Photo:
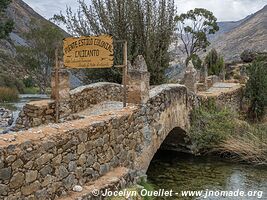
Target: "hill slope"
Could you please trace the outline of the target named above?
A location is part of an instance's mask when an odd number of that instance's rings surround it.
[[[267,51],[267,4],[263,9],[245,19],[237,26],[230,31],[223,34],[218,37],[212,42],[211,47],[216,49],[224,56],[227,61],[239,60],[239,54],[246,49],[250,49],[258,51]]]
[[[6,11],[6,16],[14,21],[14,29],[10,34],[8,38],[0,40],[0,79],[4,77],[10,77],[11,80],[14,79],[22,80],[27,74],[26,70],[22,66],[16,59],[17,52],[16,51],[16,46],[26,46],[32,42],[26,38],[24,34],[30,31],[33,27],[37,27],[45,23],[50,23],[54,26],[61,30],[66,36],[68,34],[55,25],[48,21],[36,12],[29,6],[21,0],[13,0]],[[5,86],[4,82],[0,80],[0,86]]]

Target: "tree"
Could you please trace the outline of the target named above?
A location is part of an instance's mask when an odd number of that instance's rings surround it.
[[[7,37],[12,30],[14,25],[13,21],[8,19],[6,18],[8,17],[6,17],[4,12],[7,7],[11,2],[11,0],[1,0],[0,3],[0,21],[1,19],[0,26],[0,39],[3,39]]]
[[[200,51],[203,50],[205,51],[206,49],[210,44],[207,37],[210,34],[214,34],[219,30],[219,26],[217,24],[217,20],[213,13],[205,9],[201,8],[196,8],[193,10],[191,10],[186,13],[184,13],[175,17],[176,24],[177,24],[176,28],[178,36],[178,37],[182,42],[183,45],[181,46],[180,47],[181,52],[187,55],[187,58],[191,57],[191,55],[195,54]]]
[[[175,9],[173,0],[92,0],[89,6],[83,1],[79,0],[80,7],[76,13],[75,13],[68,7],[66,16],[61,15],[55,15],[53,20],[64,23],[71,34],[76,36],[87,35],[109,34],[113,36],[115,40],[128,40],[128,56],[129,60],[133,60],[136,56],[140,54],[144,56],[151,74],[151,84],[159,84],[165,81],[165,70],[169,65],[169,58],[168,49],[171,42],[171,38],[174,28],[174,19]],[[117,73],[116,70],[107,70],[106,79]],[[119,47],[115,51],[117,63],[121,59]]]
[[[246,89],[245,94],[249,101],[249,106],[248,115],[249,119],[253,120],[254,121],[258,121],[262,119],[265,113],[265,109],[267,105],[267,62],[256,59],[248,66],[247,70],[249,78],[249,79],[246,85]]]
[[[25,34],[26,38],[32,42],[27,46],[18,47],[18,58],[28,71],[30,76],[34,79],[34,81],[40,89],[41,93],[45,93],[46,88],[50,85],[50,79],[51,69],[54,65],[55,57],[55,49],[57,48],[62,49],[62,44],[63,34],[62,30],[48,22],[44,22],[39,26],[34,26],[29,33]],[[35,22],[31,24],[36,24]]]
[[[191,55],[191,56],[187,58],[186,63],[187,66],[190,60],[191,60],[195,68],[199,70],[202,69],[203,65],[202,67],[202,61],[198,55],[194,54]]]
[[[207,55],[205,58],[205,63],[207,66],[209,76],[210,75],[219,75],[221,73],[225,66],[223,57],[220,56],[215,49],[212,49]]]

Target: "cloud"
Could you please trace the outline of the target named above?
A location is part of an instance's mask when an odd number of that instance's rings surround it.
[[[67,6],[69,6],[76,9],[77,7],[78,9],[78,4],[76,0],[37,0],[24,0],[26,4],[27,3],[30,6],[37,12],[43,16],[48,19],[52,17],[53,17],[54,14],[59,14],[61,10],[62,11],[64,12],[65,11]]]
[[[194,8],[204,8],[209,10],[212,11],[219,21],[234,21],[242,19],[249,15],[254,13],[264,7],[264,5],[267,5],[267,0],[175,0],[177,7],[178,14],[179,13],[183,13]]]
[[[175,0],[177,8],[178,13],[182,13],[194,8],[205,8],[213,12],[216,17],[217,17],[219,21],[232,21],[239,20],[261,9],[265,5],[267,5],[267,0]],[[23,0],[28,4],[37,12],[48,19],[52,17],[53,15],[58,13],[61,11],[65,11],[67,5],[72,7],[74,10],[78,8],[78,4],[76,0]]]

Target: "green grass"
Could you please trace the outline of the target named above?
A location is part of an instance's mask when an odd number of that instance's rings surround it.
[[[13,105],[15,104],[9,103],[0,103],[0,108],[4,108],[12,111],[16,111],[18,109]]]
[[[245,121],[240,120],[240,116],[225,108],[219,108],[209,103],[207,104],[202,104],[199,108],[195,108],[191,117],[191,128],[188,134],[193,144],[193,150],[195,154],[216,153],[229,157],[235,161],[243,161],[254,164],[262,164],[267,165],[267,124],[251,124]]]
[[[26,94],[39,94],[40,91],[38,87],[26,87],[28,88],[24,88],[23,93]]]

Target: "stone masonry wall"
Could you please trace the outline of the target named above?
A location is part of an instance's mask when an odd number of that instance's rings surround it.
[[[99,103],[105,101],[123,101],[123,89],[122,85],[114,83],[102,82],[91,84],[87,86],[82,86],[70,91],[70,96],[69,105],[72,112],[73,113],[81,111],[91,106]]]
[[[56,199],[72,189],[74,185],[78,184],[82,185],[98,178],[114,168],[122,166],[132,169],[145,171],[158,148],[170,131],[175,127],[179,126],[185,129],[189,126],[189,114],[191,103],[185,87],[180,85],[164,85],[153,88],[150,92],[150,98],[147,104],[139,107],[135,106],[129,106],[121,110],[97,116],[90,116],[77,120],[59,124],[48,125],[22,132],[3,135],[0,139],[0,199],[9,200],[17,199],[32,200],[38,199],[39,200]]]
[[[123,97],[123,88],[120,84],[101,82],[85,86],[79,87],[75,89],[70,91],[69,99],[64,101],[60,103],[60,117],[63,118],[67,117],[71,114],[81,111],[94,105],[108,100],[113,101],[122,101]],[[55,100],[43,100],[41,101],[35,101],[27,103],[20,114],[17,120],[16,125],[13,129],[16,131],[51,123],[55,122]]]
[[[213,99],[217,106],[222,107],[227,107],[234,111],[240,112],[244,94],[244,88],[241,86],[230,91],[221,93],[217,95],[202,95],[204,94],[199,95],[200,101],[203,102]]]

